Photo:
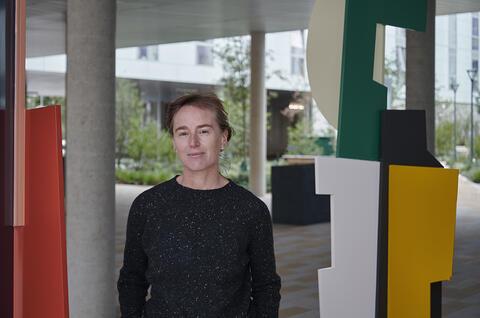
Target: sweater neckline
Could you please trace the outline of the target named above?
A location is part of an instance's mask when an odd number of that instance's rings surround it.
[[[222,192],[228,189],[233,185],[233,181],[229,178],[225,177],[229,182],[227,183],[223,186],[218,188],[208,189],[196,189],[185,186],[181,184],[177,181],[177,177],[180,175],[176,175],[172,178],[172,182],[176,188],[183,190],[188,192],[201,194],[204,193],[213,193]]]

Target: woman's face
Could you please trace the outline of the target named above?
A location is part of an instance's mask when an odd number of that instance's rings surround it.
[[[182,162],[185,169],[192,171],[202,171],[211,169],[218,171],[219,154],[221,149],[224,148],[227,142],[227,131],[222,132],[217,122],[216,117],[214,112],[208,109],[203,109],[198,107],[186,105],[181,108],[174,116],[173,121],[173,142],[178,156]]]

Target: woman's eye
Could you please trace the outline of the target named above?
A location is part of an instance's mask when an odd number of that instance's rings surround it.
[[[188,134],[185,132],[181,132],[180,131],[179,136],[185,136]]]
[[[207,134],[210,132],[207,130],[202,130],[201,129],[200,134]]]

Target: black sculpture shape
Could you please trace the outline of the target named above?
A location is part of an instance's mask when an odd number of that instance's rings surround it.
[[[382,112],[381,119],[380,182],[379,216],[378,239],[377,280],[376,309],[376,318],[387,318],[387,292],[388,288],[387,284],[388,270],[388,201],[389,165],[393,164],[428,167],[443,167],[427,149],[426,136],[426,128],[425,111],[421,110],[388,110]],[[436,282],[431,284],[431,318],[441,318],[441,282]]]

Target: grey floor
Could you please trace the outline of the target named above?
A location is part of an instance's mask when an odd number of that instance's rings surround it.
[[[274,235],[276,259],[278,272],[282,278],[280,313],[281,318],[292,317],[296,318],[319,317],[318,300],[317,269],[330,266],[330,223],[305,226],[274,225]],[[472,183],[461,177],[459,181],[459,187],[454,264],[454,272],[452,280],[443,284],[443,317],[452,318],[475,318],[480,317],[480,186]],[[148,187],[127,185],[117,185],[116,190],[117,203],[116,208],[117,217],[116,222],[116,271],[117,275],[122,262],[126,223],[129,207],[134,198]],[[268,205],[269,198],[264,198]]]

